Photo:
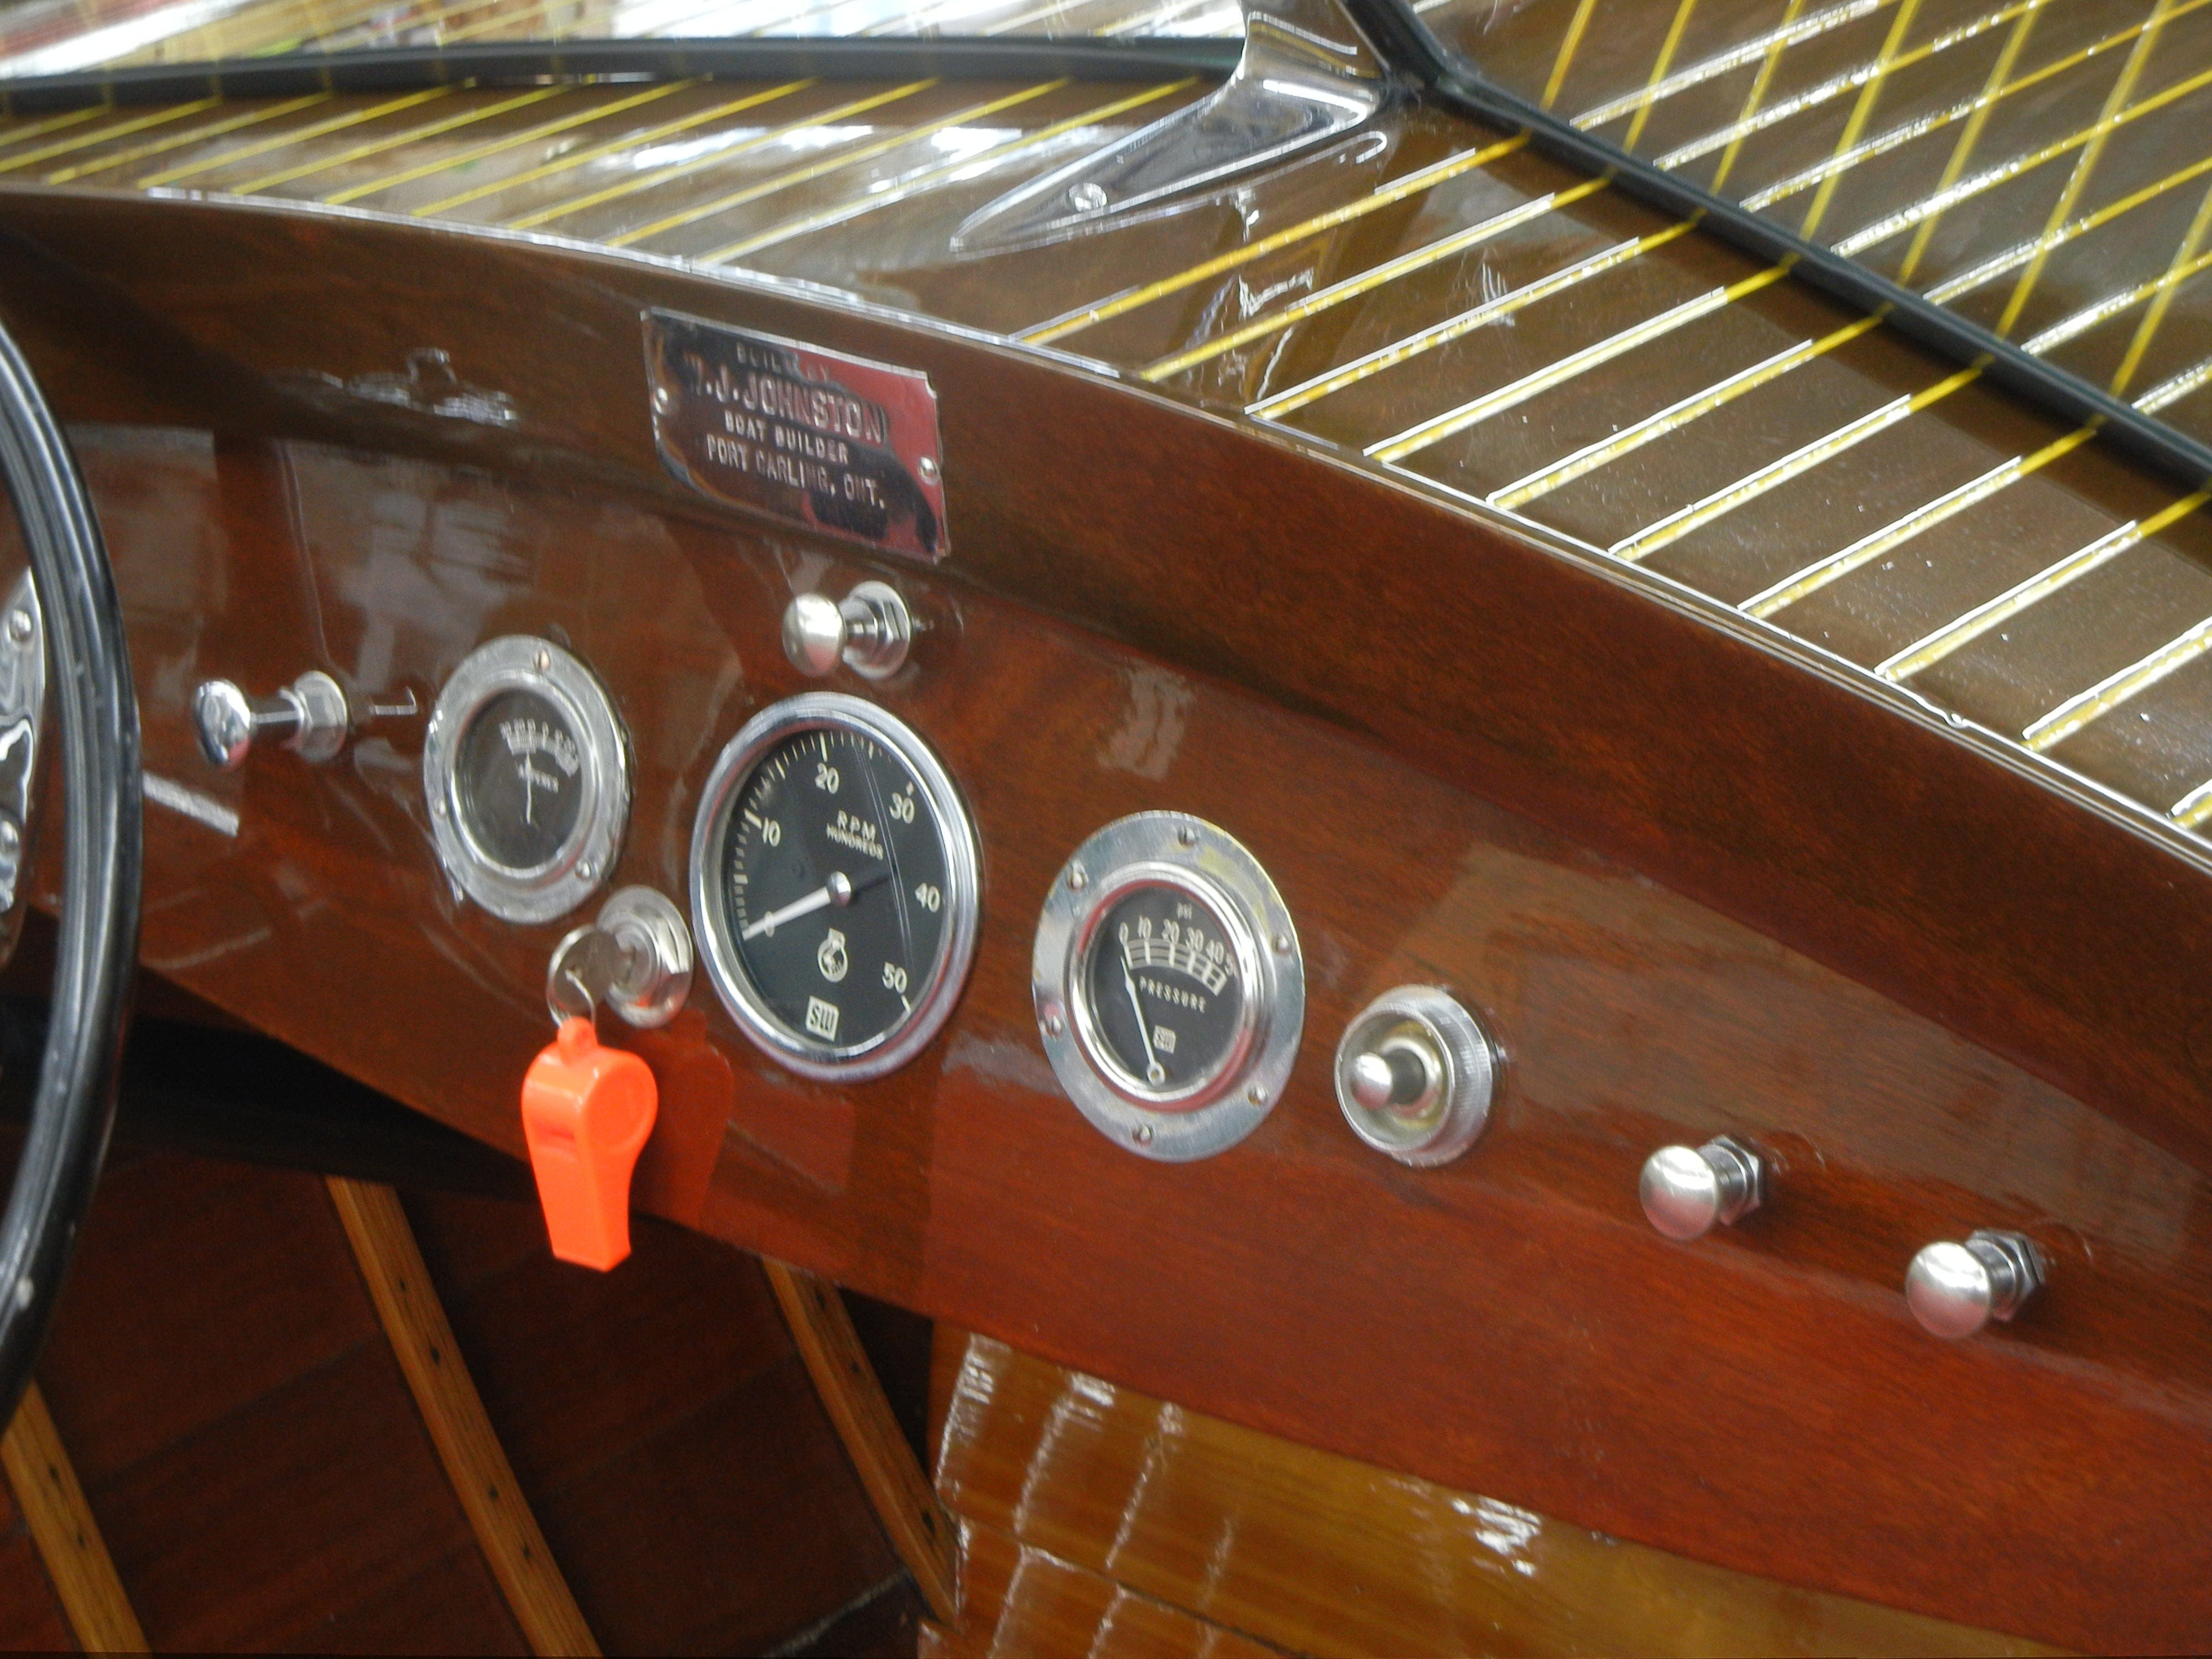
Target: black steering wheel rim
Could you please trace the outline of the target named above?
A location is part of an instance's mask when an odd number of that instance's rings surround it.
[[[21,526],[43,616],[50,694],[56,701],[65,819],[64,870],[55,975],[43,1060],[23,1150],[0,1229],[0,1425],[10,1420],[27,1384],[101,1167],[112,1124],[138,933],[143,846],[139,723],[119,601],[104,543],[76,462],[14,339],[0,326],[0,469]]]

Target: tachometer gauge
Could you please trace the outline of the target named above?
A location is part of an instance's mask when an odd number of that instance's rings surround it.
[[[1033,955],[1033,992],[1046,1053],[1068,1095],[1097,1127],[1143,1155],[1174,1162],[1206,1156],[1237,1142],[1266,1116],[1287,1078],[1303,1028],[1303,964],[1291,919],[1266,872],[1240,843],[1217,827],[1182,813],[1149,812],[1119,820],[1091,837],[1062,871],[1041,915]]]
[[[440,692],[424,738],[423,768],[434,840],[441,863],[459,891],[501,919],[522,924],[550,921],[574,908],[605,880],[626,827],[630,793],[626,742],[611,702],[596,678],[574,656],[546,640],[511,635],[490,641],[465,659]]]
[[[859,1079],[884,1074],[914,1056],[945,1022],[964,982],[976,942],[979,862],[974,827],[946,771],[915,732],[871,703],[838,693],[798,696],[760,712],[731,740],[712,769],[690,847],[694,926],[712,981],[730,1013],[756,1043],[796,1072],[816,1078]]]

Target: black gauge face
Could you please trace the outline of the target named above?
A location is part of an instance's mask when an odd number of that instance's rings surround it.
[[[851,1053],[885,1039],[908,1021],[928,989],[946,936],[948,885],[943,831],[917,779],[898,756],[864,732],[833,728],[798,732],[771,748],[735,792],[718,861],[736,964],[773,1017],[811,1050]]]
[[[532,871],[552,862],[569,840],[579,822],[584,790],[583,758],[576,734],[559,705],[534,691],[517,689],[502,692],[489,700],[471,720],[459,744],[455,760],[459,804],[466,833],[489,860],[509,871]]]
[[[1154,1093],[1175,1093],[1212,1078],[1233,1055],[1242,1022],[1244,999],[1237,956],[1227,928],[1212,907],[1193,893],[1172,886],[1150,884],[1136,887],[1111,904],[1093,936],[1084,988],[1093,1026],[1112,1060],[1131,1081]]]

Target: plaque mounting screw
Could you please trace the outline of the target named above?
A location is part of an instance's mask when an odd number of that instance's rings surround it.
[[[917,471],[922,482],[928,483],[936,483],[939,477],[939,465],[933,457],[926,455],[920,458],[917,464]]]

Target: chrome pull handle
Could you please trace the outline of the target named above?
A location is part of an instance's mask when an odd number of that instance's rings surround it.
[[[1639,1200],[1653,1228],[1669,1238],[1684,1243],[1704,1236],[1717,1224],[1730,1225],[1761,1206],[1766,1195],[1768,1172],[1765,1160],[1758,1152],[1725,1134],[1697,1147],[1672,1146],[1662,1148],[1645,1161],[1639,1182]]]
[[[787,607],[782,622],[782,640],[787,656],[797,670],[812,678],[826,678],[842,662],[865,678],[881,681],[897,672],[907,660],[915,632],[913,615],[902,597],[888,584],[872,580],[859,583],[842,602],[818,593],[799,594]]]
[[[240,769],[256,744],[267,738],[313,763],[327,762],[341,750],[352,727],[344,691],[328,673],[311,670],[268,698],[252,699],[231,680],[204,681],[196,690],[192,705],[194,727],[203,757],[212,766],[227,771]]]
[[[1955,1340],[1975,1334],[1992,1319],[2008,1322],[2040,1291],[2047,1276],[2047,1258],[2033,1240],[2021,1232],[1984,1229],[1975,1231],[1964,1243],[1946,1241],[1928,1244],[1915,1255],[1906,1275],[1905,1292],[1909,1308],[1923,1329],[1942,1339]]]

